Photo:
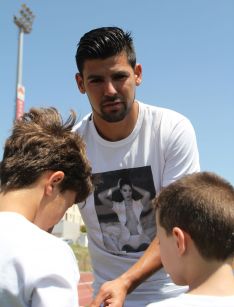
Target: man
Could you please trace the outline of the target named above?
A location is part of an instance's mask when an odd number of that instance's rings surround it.
[[[160,249],[162,262],[166,270],[170,275],[176,284],[189,286],[188,292],[175,298],[166,299],[160,303],[156,302],[147,306],[149,307],[157,306],[172,307],[192,306],[197,307],[206,306],[221,307],[219,306],[232,307],[234,304],[234,277],[232,268],[232,264],[234,255],[234,189],[232,185],[214,173],[202,172],[185,176],[163,189],[156,200],[158,237],[160,241]]]
[[[92,30],[84,35],[79,42],[76,57],[78,72],[75,76],[80,93],[87,94],[92,108],[92,113],[87,115],[77,127],[77,131],[81,134],[86,143],[88,157],[91,163],[95,182],[95,191],[85,204],[80,204],[80,211],[88,229],[90,255],[92,260],[94,277],[94,293],[98,294],[92,305],[98,306],[104,301],[106,305],[117,306],[142,306],[153,301],[176,295],[182,290],[174,285],[161,267],[161,263],[158,242],[155,238],[156,231],[155,222],[155,213],[151,201],[161,188],[176,180],[186,174],[199,171],[199,160],[195,134],[191,123],[183,116],[173,111],[144,104],[135,99],[136,86],[139,86],[142,80],[142,66],[137,63],[131,35],[116,27],[106,27]],[[144,251],[131,250],[131,252],[121,250],[118,246],[121,234],[121,224],[116,213],[108,206],[103,205],[98,198],[99,193],[114,186],[119,178],[125,177],[137,186],[150,192],[150,208],[139,217],[144,232],[152,241],[148,248]],[[113,195],[108,196],[112,200],[117,196]]]
[[[29,113],[25,113],[21,120],[16,121],[12,133],[6,142],[0,168],[1,187],[0,196],[0,306],[5,307],[24,307],[28,306],[47,307],[55,306],[66,307],[78,307],[78,296],[77,289],[79,278],[79,273],[75,257],[70,247],[63,241],[48,233],[49,229],[59,222],[68,208],[76,202],[85,200],[92,188],[91,179],[91,170],[86,157],[84,144],[79,135],[72,132],[76,118],[74,112],[64,124],[56,109],[50,108],[48,109],[31,109]]]

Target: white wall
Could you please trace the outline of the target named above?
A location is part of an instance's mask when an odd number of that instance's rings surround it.
[[[55,225],[53,230],[52,233],[58,237],[62,237],[66,239],[71,239],[74,241],[73,242],[77,243],[80,235],[80,225],[84,224],[82,219],[78,208],[77,205],[73,205],[72,207],[68,209],[64,216],[60,221],[59,223]]]

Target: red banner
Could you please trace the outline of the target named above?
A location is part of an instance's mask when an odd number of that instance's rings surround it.
[[[16,119],[20,119],[22,116],[24,112],[24,106],[25,94],[25,90],[24,86],[20,85],[18,85],[17,90],[16,107]]]

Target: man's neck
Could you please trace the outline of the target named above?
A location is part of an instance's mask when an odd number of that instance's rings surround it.
[[[118,122],[108,122],[99,117],[95,114],[94,113],[93,118],[94,124],[100,136],[105,139],[113,142],[121,140],[129,136],[133,130],[136,124],[138,116],[139,110],[139,104],[135,101],[132,106],[131,110],[124,119]]]

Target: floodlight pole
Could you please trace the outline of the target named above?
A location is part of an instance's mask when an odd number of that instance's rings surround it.
[[[24,112],[24,107],[25,89],[22,82],[22,78],[23,56],[23,41],[24,33],[27,34],[31,33],[32,28],[32,24],[35,17],[30,9],[24,4],[22,4],[22,6],[20,10],[20,16],[18,17],[14,16],[14,22],[17,26],[19,28],[18,43],[18,50],[17,69],[16,90],[15,114],[15,119],[20,119]]]
[[[21,85],[22,85],[22,72],[23,54],[23,41],[24,33],[22,29],[23,28],[19,28],[18,41],[18,49],[17,66],[17,75],[16,86]]]

